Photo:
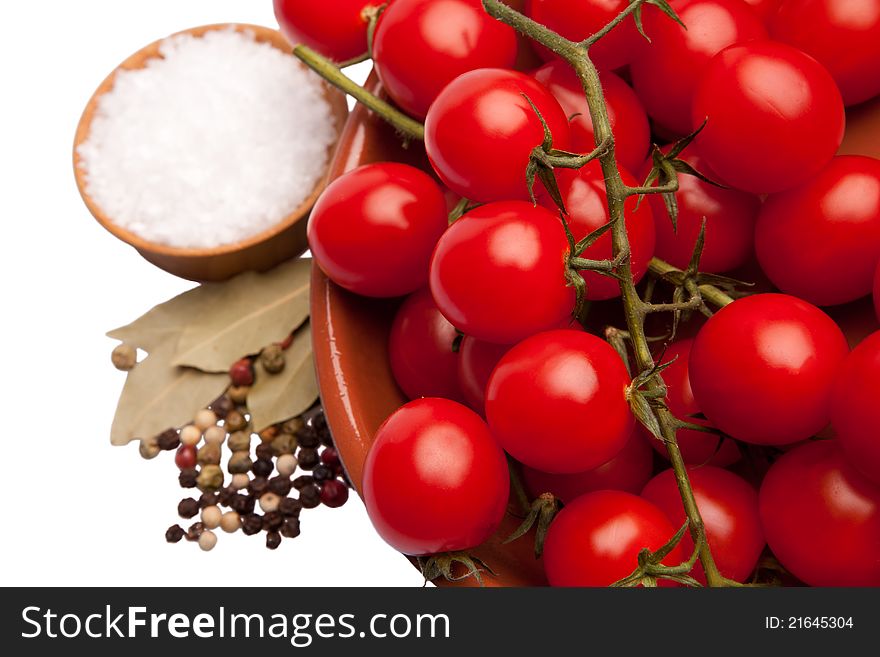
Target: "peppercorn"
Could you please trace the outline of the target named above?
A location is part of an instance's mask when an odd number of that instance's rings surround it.
[[[229,448],[232,452],[244,452],[249,453],[251,442],[251,436],[249,432],[243,431],[235,431],[228,437],[227,444]]]
[[[303,507],[307,509],[317,507],[321,502],[321,495],[320,491],[316,485],[312,484],[304,487],[299,491],[299,499]]]
[[[249,386],[231,386],[227,391],[227,396],[229,397],[230,401],[236,404],[245,404],[250,388]]]
[[[284,518],[278,511],[269,511],[263,517],[263,529],[270,531],[274,531],[280,528],[283,523]]]
[[[281,432],[286,434],[295,435],[303,428],[304,424],[303,420],[299,417],[295,417],[288,420],[283,423],[281,427]]]
[[[291,487],[291,482],[289,476],[277,476],[270,479],[269,478],[268,487],[271,492],[281,497],[285,497],[290,493]]]
[[[203,493],[198,500],[199,508],[203,509],[209,506],[213,506],[217,504],[219,498],[217,493],[208,491]]]
[[[317,434],[312,427],[306,425],[295,434],[298,442],[301,447],[312,448],[318,447],[320,443],[320,440]]]
[[[274,467],[271,461],[267,459],[258,459],[253,464],[251,469],[254,474],[259,477],[267,477],[273,471]]]
[[[199,521],[193,524],[189,527],[187,531],[186,538],[189,541],[197,541],[205,529],[203,523]]]
[[[219,505],[225,506],[229,506],[231,501],[233,497],[236,493],[234,488],[231,486],[227,486],[220,490],[217,496],[217,501]]]
[[[231,499],[229,505],[233,510],[242,515],[252,512],[253,508],[249,510],[248,508],[254,500],[246,495],[238,494]]]
[[[207,444],[214,444],[221,446],[226,439],[226,428],[215,425],[206,430],[204,434],[204,439]]]
[[[193,498],[185,498],[179,502],[177,510],[180,517],[186,519],[192,518],[198,514],[199,510],[199,504],[197,500]]]
[[[295,437],[291,434],[281,433],[270,443],[273,455],[278,456],[287,454],[291,454],[297,449],[297,442]]]
[[[340,463],[338,453],[334,447],[326,447],[321,453],[321,462],[334,470]]]
[[[319,464],[320,458],[317,449],[311,448],[300,448],[297,453],[297,460],[300,468],[304,470],[310,470]]]
[[[170,428],[155,437],[156,443],[161,450],[169,451],[177,448],[180,444],[179,434],[175,429]]]
[[[326,506],[332,508],[336,508],[345,504],[348,499],[349,494],[348,489],[343,483],[335,479],[326,482],[321,486],[320,495],[321,502]]]
[[[221,516],[220,523],[220,528],[227,533],[232,533],[241,528],[241,519],[238,513],[234,511],[228,511]]]
[[[247,358],[243,358],[233,363],[229,370],[229,375],[233,386],[249,386],[253,384],[254,380],[254,375],[251,360]]]
[[[156,457],[159,453],[161,451],[154,437],[150,439],[140,439],[139,452],[143,459],[150,460]]]
[[[276,374],[282,371],[285,365],[285,357],[283,349],[277,344],[266,346],[260,353],[260,363],[267,372],[271,374]]]
[[[199,547],[204,551],[209,551],[213,549],[217,542],[217,535],[209,529],[205,529],[200,535],[198,539]]]
[[[231,487],[235,490],[241,490],[247,488],[249,484],[250,480],[247,474],[243,473],[234,474],[231,481]]]
[[[227,470],[234,475],[247,473],[253,465],[253,462],[247,452],[243,451],[239,452],[234,452],[229,459],[227,466]]]
[[[182,445],[197,445],[201,440],[202,436],[202,432],[199,428],[192,424],[190,424],[185,426],[181,429],[179,437]]]
[[[202,409],[195,414],[194,421],[195,426],[202,431],[204,431],[217,423],[217,417],[214,412],[208,409]]]
[[[286,477],[291,476],[296,470],[298,463],[295,456],[292,454],[282,454],[276,461],[276,468],[279,474]]]
[[[137,363],[137,351],[135,347],[126,343],[122,343],[115,347],[111,354],[111,360],[115,368],[122,371],[130,371]]]
[[[219,465],[221,458],[221,446],[215,443],[208,443],[203,445],[198,449],[197,458],[199,465]]]
[[[209,464],[202,467],[197,478],[197,484],[200,490],[216,490],[222,486],[224,478],[223,473],[218,465]]]
[[[233,407],[233,401],[226,395],[222,395],[215,400],[215,401],[211,403],[210,408],[219,419],[224,419],[228,413]]]
[[[241,517],[242,532],[246,535],[253,535],[261,531],[263,522],[262,517],[254,513],[249,513]]]
[[[268,490],[268,481],[266,477],[262,476],[256,476],[249,482],[248,490],[251,495],[258,497]]]
[[[281,535],[276,531],[271,531],[267,533],[266,540],[266,547],[271,550],[277,549],[281,542]]]
[[[270,444],[266,443],[262,443],[257,446],[255,452],[258,460],[271,461],[274,456],[274,453]]]
[[[313,469],[312,474],[316,482],[323,482],[335,478],[335,474],[333,470],[327,466],[322,464],[319,464]]]
[[[200,516],[203,523],[207,529],[214,529],[219,526],[222,517],[222,513],[219,507],[215,505],[207,506],[203,508]]]
[[[179,485],[183,488],[192,488],[196,487],[197,483],[198,470],[194,468],[188,468],[181,471],[178,477]]]
[[[298,518],[292,517],[287,517],[284,521],[279,531],[285,538],[296,538],[300,533],[300,523]]]
[[[261,510],[265,513],[273,512],[277,511],[280,501],[280,497],[272,492],[265,492],[259,499],[259,503]]]
[[[302,503],[297,499],[286,497],[281,500],[278,510],[284,517],[297,516],[300,514],[302,507]]]
[[[262,442],[270,442],[276,438],[279,434],[279,430],[277,425],[272,425],[259,432],[259,436]]]
[[[172,543],[177,543],[185,536],[185,532],[177,523],[168,528],[165,534],[165,538],[167,542]]]
[[[300,490],[307,486],[316,483],[313,477],[309,475],[301,475],[293,480],[292,484],[294,489]]]
[[[226,430],[230,433],[243,430],[248,426],[248,422],[242,413],[237,410],[230,410],[225,419],[225,424]]]

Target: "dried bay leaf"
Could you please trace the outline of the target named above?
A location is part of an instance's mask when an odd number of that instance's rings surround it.
[[[308,296],[311,260],[297,259],[283,264],[265,273],[246,273],[224,283],[203,285],[202,288],[215,287],[220,288],[220,293],[209,306],[200,308],[198,313],[190,313],[177,345],[176,354],[172,361],[174,365],[192,367],[208,372],[227,372],[230,365],[242,356],[259,352],[266,345],[283,340],[308,318]]]
[[[310,327],[307,321],[295,334],[291,346],[285,351],[285,368],[277,374],[271,374],[266,371],[258,359],[255,363],[255,381],[248,394],[247,403],[253,428],[257,431],[300,414],[312,406],[318,396],[318,388],[312,358],[312,347]]]
[[[176,346],[176,339],[167,339],[153,346],[149,356],[128,373],[117,407],[111,430],[111,445],[124,445],[135,439],[148,439],[171,427],[178,427],[190,421],[196,412],[209,404],[223,392],[229,383],[228,376],[203,372],[191,368],[175,367],[171,363]]]

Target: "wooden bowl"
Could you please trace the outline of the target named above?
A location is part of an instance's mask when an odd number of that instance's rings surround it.
[[[307,249],[306,228],[308,215],[315,201],[328,182],[326,174],[320,178],[312,192],[294,211],[270,228],[239,242],[210,248],[181,248],[151,242],[114,223],[89,195],[86,189],[85,172],[77,148],[87,139],[100,96],[113,88],[116,71],[143,68],[147,60],[160,56],[159,48],[163,39],[152,43],[123,61],[100,85],[87,103],[77,128],[74,143],[74,170],[77,186],[88,209],[101,225],[118,238],[134,247],[145,259],[168,272],[184,278],[199,281],[220,281],[247,270],[266,270],[285,260],[298,256]],[[209,31],[232,28],[253,33],[257,41],[267,43],[288,54],[292,49],[280,32],[266,27],[243,24],[216,24],[193,28],[177,33],[201,36]],[[334,124],[338,135],[344,126],[348,111],[345,95],[329,85],[324,83],[324,94],[330,105]],[[333,152],[336,144],[330,144],[328,155]]]

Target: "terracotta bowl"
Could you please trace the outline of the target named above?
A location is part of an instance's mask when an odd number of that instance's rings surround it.
[[[341,457],[355,487],[360,492],[365,458],[375,432],[383,420],[407,400],[394,382],[389,363],[387,343],[394,312],[401,301],[368,299],[351,294],[329,281],[317,266],[312,267],[311,309],[314,351],[322,402]],[[427,167],[422,147],[416,144],[405,150],[400,147],[400,140],[386,124],[359,105],[352,112],[341,136],[338,149],[330,168],[331,179],[362,164],[386,160],[400,161]],[[500,542],[515,529],[519,520],[508,514],[497,533],[473,552],[496,570],[497,576],[483,578],[486,586],[546,586],[541,562],[534,558],[530,536],[506,545]],[[880,155],[880,105],[878,101],[871,111],[854,112],[844,148],[847,152]],[[834,309],[833,313],[845,328],[854,343],[878,327],[870,299]],[[372,75],[367,85],[377,93],[382,90]],[[455,585],[474,586],[475,582],[469,578]]]
[[[159,56],[160,39],[138,51],[120,64],[99,86],[87,104],[77,127],[74,143],[74,169],[77,186],[88,209],[101,225],[118,238],[134,247],[145,259],[168,272],[184,278],[200,281],[219,281],[248,270],[266,270],[283,261],[301,254],[307,249],[306,228],[308,214],[316,199],[327,183],[327,175],[322,176],[309,196],[291,213],[271,228],[239,242],[211,248],[181,248],[150,242],[115,224],[86,192],[85,172],[76,148],[87,139],[100,96],[113,88],[116,70],[143,68],[146,61]],[[292,48],[279,31],[265,27],[243,24],[217,24],[193,28],[177,33],[200,36],[209,31],[233,28],[239,31],[251,31],[257,41],[270,44],[281,51],[290,52]],[[345,95],[329,85],[324,83],[324,94],[330,105],[334,124],[338,134],[343,129],[348,112]],[[327,152],[332,154],[335,144],[331,144]]]

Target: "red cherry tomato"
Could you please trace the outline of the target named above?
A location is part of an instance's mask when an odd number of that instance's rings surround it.
[[[381,15],[374,34],[372,53],[377,73],[387,93],[405,111],[421,119],[425,117],[431,104],[446,84],[465,72],[480,68],[513,68],[517,53],[516,35],[513,29],[489,16],[483,9],[480,0],[395,0]]]
[[[522,473],[526,488],[535,497],[548,491],[567,504],[583,494],[600,490],[619,490],[638,494],[651,476],[653,468],[653,453],[642,433],[634,428],[622,450],[612,459],[596,468],[584,472],[569,474],[554,474],[544,472],[522,465]]]
[[[661,373],[668,390],[666,402],[669,409],[678,419],[703,426],[711,426],[706,419],[691,417],[701,411],[693,395],[688,374],[688,367],[693,339],[682,339],[669,344],[663,353],[662,361],[672,363]],[[728,439],[721,441],[719,436],[690,429],[679,429],[676,435],[679,448],[686,463],[698,466],[708,464],[723,467],[739,461],[741,455],[736,443]],[[650,444],[659,453],[668,459],[665,444],[649,435]]]
[[[430,162],[443,182],[455,192],[472,201],[483,202],[511,199],[529,199],[526,172],[532,150],[544,141],[544,130],[540,119],[527,100],[531,99],[551,130],[554,148],[569,149],[569,131],[567,117],[552,94],[541,84],[525,74],[509,70],[485,68],[466,73],[456,78],[443,89],[431,106],[425,122],[425,146]]]
[[[618,161],[630,170],[634,170],[641,165],[647,152],[650,139],[648,120],[638,96],[620,77],[610,71],[602,73],[601,80],[610,123],[615,139],[615,151]],[[577,152],[588,152],[596,148],[592,121],[582,87],[574,71],[567,63],[557,60],[546,64],[532,74],[538,81],[545,85],[559,102],[566,115],[570,117],[571,149]]]
[[[768,41],[756,41],[726,48],[711,60],[694,97],[692,116],[694,128],[709,119],[697,142],[699,151],[711,169],[726,183],[736,188],[755,193],[771,193],[790,188],[809,178],[830,161],[842,141],[844,126],[844,110],[839,91],[827,70],[809,56],[790,46]]]
[[[711,423],[732,437],[755,444],[783,445],[810,438],[829,422],[831,391],[836,374],[848,351],[846,340],[834,321],[813,305],[791,296],[780,294],[759,294],[739,299],[723,308],[707,321],[695,338],[690,355],[689,370],[690,381],[697,404]]]
[[[470,336],[465,336],[462,340],[460,345],[458,363],[458,384],[466,402],[471,408],[479,413],[484,415],[485,391],[490,375],[501,358],[510,349],[512,345],[494,343],[476,339]]]
[[[861,0],[846,2],[839,0],[784,0],[770,19],[769,27],[772,38],[799,48],[816,59],[826,67],[835,80],[847,105],[857,104],[880,93],[880,0]]]
[[[875,310],[878,320],[880,320],[880,261],[878,261],[878,265],[874,276],[873,295],[874,304]]]
[[[867,477],[880,485],[880,429],[877,422],[877,405],[880,396],[880,331],[874,333],[856,346],[843,363],[835,383],[831,408],[833,425],[840,443],[850,462]]]
[[[596,468],[616,456],[626,444],[634,422],[624,394],[630,379],[621,358],[608,343],[593,335],[571,330],[545,331],[524,340],[502,357],[491,376],[486,391],[486,415],[493,434],[505,450],[525,465],[549,473],[575,473]]]
[[[880,488],[863,477],[847,462],[837,441],[823,440],[806,443],[785,454],[771,467],[764,480],[759,493],[760,514],[765,535],[770,548],[783,566],[799,579],[812,586],[880,586],[880,562],[876,551],[880,541]]]
[[[695,499],[705,526],[707,539],[717,566],[723,576],[738,581],[743,581],[751,574],[765,545],[765,541],[758,511],[758,495],[754,488],[743,479],[732,473],[717,467],[707,466],[689,469],[689,476]],[[673,469],[668,469],[651,479],[642,492],[643,497],[659,507],[666,515],[673,526],[680,527],[687,520]],[[686,556],[693,552],[693,541],[687,533],[679,544]],[[691,574],[705,585],[706,581],[702,567],[698,562]]]
[[[435,305],[429,289],[425,288],[410,295],[397,311],[392,325],[389,342],[389,357],[394,378],[407,397],[414,399],[420,397],[441,397],[456,400],[461,398],[457,377],[459,354],[454,351],[454,342],[458,335],[456,330],[443,316]]]
[[[567,211],[569,227],[575,239],[579,240],[608,222],[609,218],[604,178],[599,161],[593,161],[578,170],[561,169],[556,171],[557,182]],[[630,197],[625,204],[627,228],[631,252],[630,263],[634,279],[637,284],[647,271],[648,263],[654,254],[655,232],[653,213],[648,203],[638,204],[636,197]],[[587,285],[586,299],[601,300],[620,297],[620,288],[617,280],[594,272],[581,272]],[[609,230],[582,254],[583,258],[599,260],[612,258],[612,236]],[[557,206],[542,187],[536,195],[540,204],[552,210]],[[631,174],[621,167],[621,176],[625,184],[634,186],[638,184]]]
[[[545,541],[543,557],[545,570],[549,583],[553,586],[607,586],[629,575],[636,569],[639,552],[644,548],[655,551],[671,539],[676,530],[658,507],[642,498],[626,492],[605,490],[582,495],[564,507],[551,524]],[[683,560],[681,548],[677,545],[661,563],[675,566]]]
[[[505,456],[491,435],[484,421],[471,410],[450,400],[424,397],[408,403],[393,413],[378,430],[368,453],[364,468],[363,495],[369,517],[380,536],[393,547],[404,554],[419,555],[470,549],[482,543],[494,532],[503,517],[508,499],[509,479]]]
[[[431,290],[438,308],[454,326],[466,334],[486,341],[510,344],[535,333],[558,325],[574,308],[574,292],[565,284],[564,269],[569,246],[559,219],[546,209],[519,200],[486,204],[470,211],[452,225],[438,242],[431,262],[430,275]]]
[[[531,0],[527,7],[527,13],[533,19],[571,40],[578,41],[584,40],[608,24],[629,5],[628,0]],[[633,58],[635,49],[642,38],[637,31],[634,20],[630,17],[614,28],[591,48],[591,57],[597,66],[604,69],[614,69],[628,64]],[[556,55],[539,45],[536,49],[541,57],[550,61]]]
[[[833,305],[852,301],[871,293],[877,259],[880,254],[880,160],[862,156],[841,156],[835,158],[815,176],[796,188],[768,197],[760,213],[755,235],[756,252],[762,268],[773,283],[781,290],[819,305]]]
[[[362,13],[366,7],[377,7],[384,3],[380,0],[330,0],[330,2],[316,3],[310,0],[273,0],[275,16],[284,35],[293,45],[302,44],[307,45],[330,59],[340,62],[358,57],[367,51],[367,20]]]
[[[392,297],[409,293],[425,285],[428,275],[428,264],[435,245],[449,223],[443,192],[430,176],[411,166],[394,163],[380,163],[361,166],[339,177],[326,188],[313,208],[308,225],[309,244],[317,263],[330,279],[339,285],[358,294],[375,297]]]
[[[778,6],[781,0],[743,0],[745,4],[749,5],[752,9],[760,18],[766,22],[772,15]]]
[[[647,196],[654,212],[656,233],[656,256],[683,270],[690,261],[704,218],[706,222],[706,230],[700,264],[701,272],[721,273],[743,266],[753,255],[754,229],[761,202],[757,196],[729,188],[724,188],[709,184],[694,176],[680,175],[677,196],[678,212],[675,229],[660,195]],[[688,153],[681,158],[705,175],[712,177],[702,158],[695,154]],[[642,169],[646,176],[650,163]]]
[[[714,55],[730,45],[767,37],[766,29],[757,15],[740,0],[682,0],[671,3],[687,28],[683,28],[655,7],[646,6],[643,12],[643,25],[652,42],[644,41],[640,46],[640,53],[631,64],[630,69],[634,87],[646,110],[657,123],[675,134],[685,135],[691,132],[691,106],[697,87]]]

